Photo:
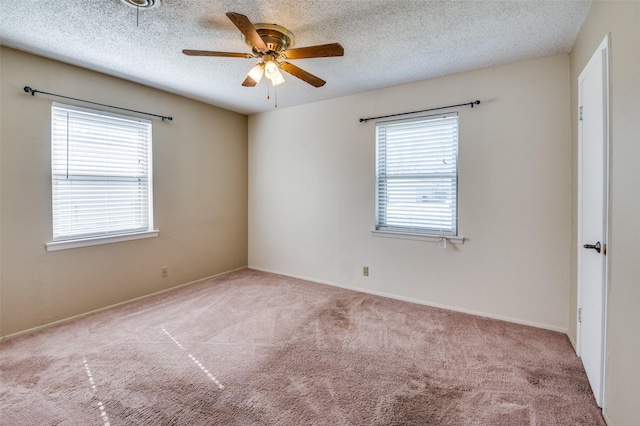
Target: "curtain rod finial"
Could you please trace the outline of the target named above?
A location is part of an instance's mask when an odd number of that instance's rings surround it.
[[[33,96],[35,95],[35,91],[30,87],[29,86],[25,86],[24,89],[25,92],[29,93]]]

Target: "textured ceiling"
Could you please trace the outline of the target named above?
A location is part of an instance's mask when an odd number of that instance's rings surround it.
[[[324,87],[315,88],[287,74],[285,83],[278,87],[278,107],[282,108],[466,71],[569,52],[590,7],[591,0],[520,1],[334,0],[163,0],[159,8],[139,11],[116,0],[0,0],[0,44],[155,87],[246,114],[273,110],[273,102],[266,99],[267,90],[266,79],[253,89],[240,86],[248,71],[258,61],[254,59],[184,56],[181,49],[212,50],[249,53],[239,31],[224,14],[231,11],[246,15],[254,23],[276,23],[295,33],[295,48],[337,42],[345,48],[344,57],[300,59],[291,62],[328,82]],[[56,87],[33,87],[40,90],[56,92]]]

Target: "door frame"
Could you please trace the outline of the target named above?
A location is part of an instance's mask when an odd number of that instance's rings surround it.
[[[585,73],[592,65],[595,55],[602,55],[603,65],[603,84],[604,94],[603,98],[604,156],[604,171],[603,175],[604,183],[604,207],[603,246],[606,250],[603,265],[604,269],[603,278],[602,307],[603,311],[601,361],[600,371],[601,383],[599,393],[595,398],[600,401],[601,409],[605,408],[604,392],[606,384],[607,349],[608,301],[610,274],[610,249],[609,244],[610,224],[610,186],[611,182],[610,165],[611,158],[610,145],[611,132],[610,121],[610,100],[611,86],[610,74],[611,54],[610,35],[607,34],[581,72],[578,78],[578,120],[580,119],[580,110],[582,102],[581,82],[584,78]],[[578,121],[578,160],[577,223],[577,296],[576,322],[577,326],[576,345],[576,354],[581,357],[581,327],[580,316],[582,300],[582,294],[581,287],[582,283],[581,274],[583,243],[581,235],[582,223],[582,194],[581,190],[583,174],[582,166],[583,142],[582,127]]]

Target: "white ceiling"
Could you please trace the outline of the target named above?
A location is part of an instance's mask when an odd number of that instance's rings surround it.
[[[139,11],[139,25],[136,25],[136,9],[116,0],[0,0],[0,44],[162,89],[245,114],[273,110],[274,104],[266,99],[267,87],[266,79],[253,89],[240,86],[248,71],[258,60],[252,59],[209,57],[191,57],[181,54],[182,49],[211,50],[251,53],[238,30],[224,14],[231,11],[244,14],[254,23],[277,23],[295,34],[295,48],[337,42],[345,48],[344,57],[297,59],[294,64],[327,81],[326,86],[315,88],[287,74],[285,83],[278,87],[278,108],[282,108],[467,71],[569,52],[590,7],[591,0],[508,0],[502,1],[348,0],[163,0],[159,8]],[[56,92],[56,87],[33,87],[39,90]]]

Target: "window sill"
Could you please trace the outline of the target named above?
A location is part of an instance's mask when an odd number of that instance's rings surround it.
[[[461,236],[453,236],[430,234],[421,234],[396,231],[378,230],[372,230],[370,235],[376,237],[413,240],[440,243],[444,238],[447,243],[463,245],[465,238]]]
[[[46,244],[47,251],[53,251],[77,248],[82,247],[99,245],[134,240],[148,238],[157,237],[159,233],[158,229],[157,230],[149,231],[134,233],[101,237],[51,242]]]

